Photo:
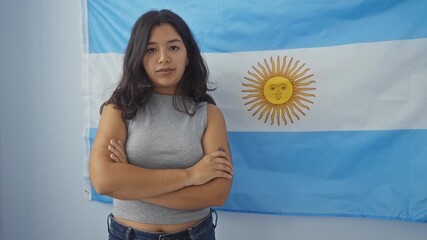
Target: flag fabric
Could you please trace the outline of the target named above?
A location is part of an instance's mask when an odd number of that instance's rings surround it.
[[[235,172],[232,190],[227,203],[218,210],[285,215],[369,217],[407,221],[427,222],[427,16],[427,1],[415,0],[387,0],[333,1],[329,0],[217,1],[130,1],[86,0],[84,6],[85,51],[84,58],[84,88],[87,149],[89,153],[99,119],[99,107],[110,95],[120,77],[122,60],[132,25],[141,14],[152,9],[169,9],[177,13],[188,23],[200,46],[210,71],[210,80],[216,89],[212,94],[226,119]],[[87,192],[90,199],[109,203],[111,198],[98,195],[91,187],[87,172],[87,158],[84,173],[88,185]]]

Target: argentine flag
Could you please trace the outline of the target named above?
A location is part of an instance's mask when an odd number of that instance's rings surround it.
[[[421,222],[427,221],[427,0],[362,0],[356,1],[306,0],[238,1],[228,0],[206,1],[139,1],[135,0],[121,1],[87,0],[84,11],[85,38],[84,75],[86,138],[89,153],[99,120],[99,106],[109,97],[120,77],[122,60],[132,25],[141,14],[152,9],[169,9],[180,15],[189,25],[198,41],[210,70],[210,80],[217,89],[212,94],[226,119],[235,172],[232,191],[226,205],[219,210],[284,215],[340,216],[379,218]],[[91,200],[110,201],[108,197],[98,195],[91,187],[85,166],[85,177],[88,183],[87,192]]]

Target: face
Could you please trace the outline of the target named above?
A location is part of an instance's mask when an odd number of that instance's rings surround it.
[[[183,42],[180,36],[170,24],[162,24],[162,25],[154,27],[151,32],[143,61],[143,66],[151,81],[153,92],[164,94],[174,94],[175,90],[179,84],[185,71],[185,68],[188,63],[187,51]]]
[[[266,82],[264,86],[263,92],[265,97],[270,103],[277,104],[282,104],[288,101],[292,96],[293,90],[291,82],[287,79],[283,77],[273,77]]]

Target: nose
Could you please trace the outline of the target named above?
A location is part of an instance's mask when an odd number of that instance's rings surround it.
[[[159,53],[158,63],[162,64],[163,63],[168,63],[170,62],[170,58],[167,51],[165,50],[160,50]]]

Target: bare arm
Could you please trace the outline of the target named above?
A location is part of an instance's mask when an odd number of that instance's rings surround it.
[[[176,191],[151,198],[144,198],[145,201],[162,206],[177,209],[197,209],[215,206],[220,206],[224,205],[231,190],[232,183],[232,179],[220,178],[215,178],[209,182],[198,186],[190,186]],[[227,157],[231,162],[231,154],[228,145],[226,126],[223,115],[217,107],[209,104],[208,107],[208,121],[207,128],[203,137],[202,142],[205,154],[208,154],[216,151],[221,148],[228,155]]]
[[[115,198],[126,200],[134,200],[154,197],[172,192],[193,185],[203,184],[217,177],[225,177],[224,172],[215,170],[218,167],[223,167],[220,161],[225,161],[220,157],[213,157],[212,164],[208,165],[206,173],[201,175],[194,171],[194,167],[190,169],[172,169],[152,170],[139,167],[114,161],[111,157],[108,147],[112,139],[119,140],[124,143],[127,137],[126,127],[121,115],[121,110],[116,109],[110,104],[105,107],[101,116],[98,129],[91,152],[89,164],[89,172],[92,183],[95,189],[99,194],[108,195]]]

